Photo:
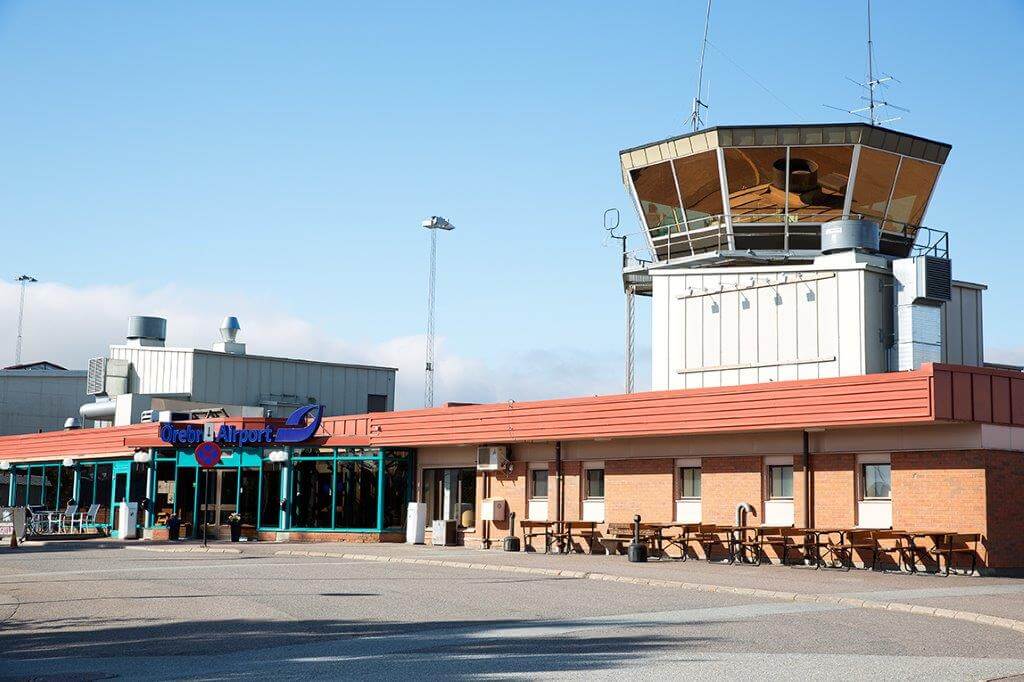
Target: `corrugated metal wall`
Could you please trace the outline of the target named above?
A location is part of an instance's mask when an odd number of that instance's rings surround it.
[[[337,415],[367,412],[367,396],[371,394],[387,395],[387,410],[394,410],[395,369],[337,365],[297,360],[220,353],[198,349],[159,348],[111,346],[110,357],[131,361],[130,392],[159,395],[182,394],[199,403],[259,406],[276,399],[282,404],[271,416],[286,417],[297,404],[305,404],[311,401],[325,405],[326,414]]]
[[[953,298],[943,306],[942,334],[943,344],[942,362],[973,366],[983,366],[983,344],[982,289],[976,286],[954,282],[951,293]]]
[[[366,412],[368,394],[388,395],[388,409],[393,409],[395,381],[395,371],[388,369],[341,366],[284,359],[244,356],[198,351],[194,354],[193,400],[212,403],[256,405],[275,396],[296,396],[299,403],[317,402],[325,405],[326,414],[354,414]],[[286,416],[293,408],[289,405],[283,405],[280,415],[275,412],[273,416]]]
[[[885,371],[885,336],[889,327],[888,308],[880,281],[887,276],[864,268],[841,270],[761,270],[745,272],[689,271],[654,278],[653,389],[694,388],[855,375]]]

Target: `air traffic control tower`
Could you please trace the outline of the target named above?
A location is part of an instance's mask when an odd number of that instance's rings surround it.
[[[948,233],[924,226],[928,204],[952,146],[871,125],[856,123],[789,126],[718,126],[620,152],[623,180],[641,221],[641,240],[633,243],[623,270],[626,289],[652,297],[652,389],[690,388],[912,370],[927,361],[982,365],[982,285],[952,280]]]

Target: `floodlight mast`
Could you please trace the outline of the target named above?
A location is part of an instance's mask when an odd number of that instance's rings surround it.
[[[443,230],[450,231],[454,229],[454,225],[444,218],[439,216],[432,216],[421,223],[423,227],[429,229],[431,234],[429,264],[428,302],[425,375],[425,386],[424,407],[432,407],[434,403],[434,359],[436,260],[437,230]]]
[[[20,284],[19,310],[17,328],[17,336],[15,354],[15,363],[16,365],[21,363],[23,341],[23,327],[27,285],[39,281],[30,275],[22,274],[14,279]]]

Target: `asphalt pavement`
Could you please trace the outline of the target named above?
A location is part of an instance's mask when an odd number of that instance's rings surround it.
[[[472,550],[381,545],[217,545],[218,552],[168,552],[169,546],[105,543],[51,543],[0,551],[0,679],[228,679],[269,676],[326,679],[370,675],[383,678],[629,678],[688,675],[733,679],[783,675],[815,679],[996,679],[1024,673],[1024,631],[926,614],[862,608],[852,604],[774,599],[763,596],[623,582],[636,577],[685,580],[690,585],[746,586],[799,592],[984,609],[1024,618],[1024,581],[708,565],[701,562],[630,564],[620,557],[517,555]],[[551,569],[620,575],[623,581],[554,575]]]

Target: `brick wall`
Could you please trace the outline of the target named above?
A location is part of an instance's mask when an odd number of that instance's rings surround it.
[[[631,522],[635,514],[640,514],[645,521],[656,522],[669,522],[673,521],[674,489],[673,469],[674,459],[656,459],[605,460],[605,520],[612,523]]]
[[[812,477],[813,518],[814,524],[819,527],[853,527],[856,523],[856,454],[811,454]],[[802,509],[802,501],[796,509],[797,515],[797,525],[804,525]],[[800,496],[802,500],[802,484],[801,480]]]
[[[986,468],[987,530],[987,544],[990,548],[988,565],[995,568],[1024,567],[1024,515],[1021,510],[1024,499],[1024,453],[1014,452],[991,451],[985,453]]]
[[[894,452],[891,457],[892,479],[893,527],[902,530],[926,530],[987,533],[986,453],[974,451],[940,451],[936,452]],[[988,558],[983,548],[979,553],[982,563]],[[916,543],[928,548],[927,540]]]
[[[762,516],[762,458],[755,456],[742,456],[738,457],[718,457],[702,459],[702,521],[711,524],[734,524],[736,507],[743,502],[751,503],[755,510],[753,517],[747,520],[752,524],[760,523]]]

